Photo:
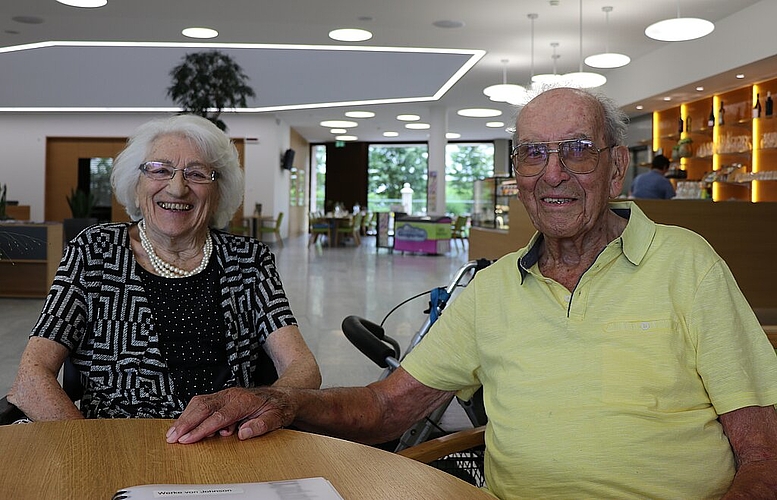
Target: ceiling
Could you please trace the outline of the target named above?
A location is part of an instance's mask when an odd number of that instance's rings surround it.
[[[206,42],[226,44],[254,44],[250,47],[224,46],[219,49],[232,55],[248,75],[257,97],[248,104],[253,111],[276,115],[313,143],[335,140],[329,129],[318,125],[321,120],[344,119],[345,110],[374,110],[376,117],[362,120],[348,133],[366,141],[388,141],[381,133],[390,130],[400,132],[395,141],[425,141],[429,131],[409,131],[395,117],[404,113],[418,114],[427,123],[444,109],[449,132],[460,133],[463,140],[506,138],[515,112],[512,106],[490,102],[481,89],[502,81],[505,73],[508,83],[526,84],[533,73],[553,73],[552,43],[558,43],[556,70],[561,74],[580,70],[580,25],[583,57],[608,50],[630,55],[632,67],[668,45],[645,37],[644,28],[655,21],[676,16],[679,2],[683,17],[702,17],[716,23],[760,2],[756,0],[584,0],[581,24],[579,0],[158,0],[110,0],[107,6],[96,9],[71,8],[51,0],[2,0],[0,7],[0,110],[61,107],[138,109],[174,107],[165,94],[170,82],[168,72],[186,53],[204,49],[179,33],[188,26],[206,26],[219,30],[219,36]],[[48,42],[175,42],[167,47],[84,46],[61,43],[20,51],[17,46]],[[331,29],[353,26],[370,30],[375,36],[367,42],[341,43],[327,38]],[[502,111],[501,118],[460,118],[454,111],[467,107],[491,107]],[[390,104],[345,105],[355,101],[371,102],[388,99]],[[775,73],[774,63],[759,66],[761,74]],[[438,21],[460,23],[461,27],[435,27]],[[486,121],[502,120],[504,127],[487,128]],[[622,69],[601,71],[612,80]],[[604,6],[614,7],[605,24]],[[533,35],[529,13],[537,13]],[[710,85],[726,85],[709,77]],[[654,74],[645,68],[645,78]]]

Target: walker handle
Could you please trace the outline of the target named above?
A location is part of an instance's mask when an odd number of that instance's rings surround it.
[[[387,368],[390,366],[395,367],[400,354],[398,343],[393,339],[385,335],[385,331],[381,326],[363,318],[353,315],[345,318],[342,323],[342,329],[345,335],[352,344],[361,352],[380,367]]]

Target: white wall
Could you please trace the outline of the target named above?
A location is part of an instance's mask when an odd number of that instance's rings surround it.
[[[44,216],[46,143],[46,137],[127,137],[141,124],[160,115],[148,113],[2,113],[0,117],[0,183],[8,184],[8,200],[18,200],[21,205],[31,205],[31,219],[42,220]],[[229,128],[228,133],[232,138],[245,138],[245,175],[246,179],[245,210],[247,216],[252,212],[255,203],[263,203],[263,213],[276,215],[280,211],[288,212],[289,200],[289,173],[280,169],[280,156],[289,144],[289,126],[271,115],[251,114],[230,114],[222,117]],[[287,234],[287,225],[284,224],[283,235]]]

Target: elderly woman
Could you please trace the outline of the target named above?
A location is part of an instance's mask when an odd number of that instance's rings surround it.
[[[176,418],[194,396],[214,393],[229,387],[258,385],[262,361],[273,363],[278,375],[275,385],[318,389],[321,379],[317,364],[301,336],[276,269],[273,255],[264,244],[250,238],[221,232],[241,203],[244,183],[236,149],[225,134],[205,118],[185,115],[150,122],[140,127],[113,165],[112,182],[115,198],[124,205],[133,222],[101,224],[85,230],[68,244],[41,314],[32,331],[8,399],[34,420],[130,417]],[[57,382],[57,373],[68,355],[79,372],[85,389],[79,411]]]

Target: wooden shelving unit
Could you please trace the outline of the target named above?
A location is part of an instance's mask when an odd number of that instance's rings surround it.
[[[777,119],[773,116],[764,116],[767,91],[777,94],[777,78],[768,81],[750,85],[655,112],[653,116],[653,149],[673,158],[686,174],[687,180],[701,182],[711,178],[712,196],[713,201],[737,200],[757,202],[768,201],[777,201]],[[691,139],[691,155],[681,158],[672,154],[681,139]],[[757,95],[761,96],[762,116],[754,118],[751,112]],[[711,127],[708,122],[712,110],[715,124]],[[725,111],[722,123],[720,113],[721,103]],[[678,129],[681,118],[683,123],[683,130]]]
[[[63,253],[63,232],[61,223],[0,223],[0,290],[0,297],[33,298],[45,297],[49,290]]]

